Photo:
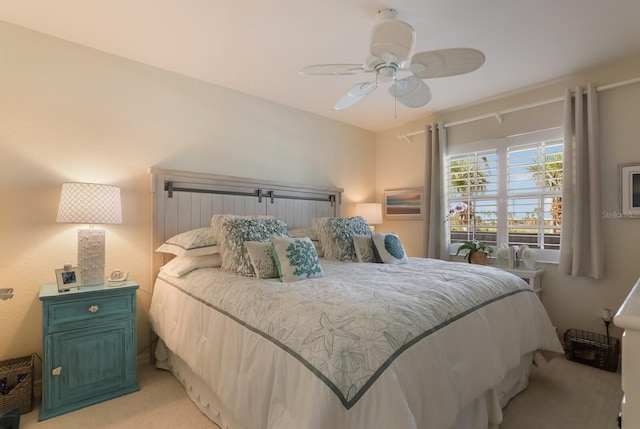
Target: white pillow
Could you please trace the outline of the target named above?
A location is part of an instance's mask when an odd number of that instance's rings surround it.
[[[170,253],[179,256],[196,256],[213,254],[219,251],[214,238],[212,229],[208,227],[204,228],[198,228],[175,235],[163,243],[155,252]]]
[[[404,264],[408,263],[408,259],[398,235],[394,233],[373,233],[372,236],[375,250],[379,258],[383,263],[390,264]]]
[[[274,249],[273,254],[280,277],[283,282],[294,282],[300,280],[312,278],[318,278],[323,276],[323,271],[319,261],[315,247],[312,242],[308,237],[300,238],[287,238],[271,237],[271,241]]]
[[[324,251],[320,242],[320,241],[312,239],[312,243],[313,243],[316,249],[317,253],[320,258],[324,257]]]
[[[378,262],[375,253],[373,241],[371,235],[353,235],[353,241],[358,262]]]
[[[305,227],[307,228],[302,228],[290,229],[289,231],[291,236],[295,238],[299,238],[308,237],[312,239],[314,241],[318,240],[318,237],[313,227]]]
[[[251,263],[256,277],[259,278],[278,278],[279,274],[277,268],[274,258],[273,249],[273,245],[271,241],[266,241],[262,242],[258,241],[246,241],[244,244],[248,252]]]
[[[217,268],[221,266],[221,258],[219,253],[197,256],[179,256],[174,258],[159,269],[164,273],[172,277],[180,277],[196,269],[203,268]]]

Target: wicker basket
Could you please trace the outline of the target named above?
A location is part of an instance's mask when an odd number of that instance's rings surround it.
[[[7,411],[18,409],[21,414],[27,413],[32,410],[33,402],[33,379],[34,355],[1,361],[0,362],[0,414]]]

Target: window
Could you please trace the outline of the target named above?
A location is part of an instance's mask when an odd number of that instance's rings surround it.
[[[513,246],[525,244],[538,250],[538,260],[558,261],[562,214],[562,181],[563,175],[562,160],[563,148],[562,129],[553,129],[495,140],[468,144],[450,150],[446,160],[446,175],[448,208],[448,231],[452,254],[456,251],[458,244],[463,241],[478,240],[493,245],[504,243]]]

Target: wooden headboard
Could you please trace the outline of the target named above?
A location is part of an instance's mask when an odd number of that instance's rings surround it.
[[[179,233],[193,229],[210,225],[212,214],[262,215],[272,215],[284,221],[290,229],[310,226],[312,218],[340,216],[342,188],[311,186],[274,181],[171,170],[150,168],[153,214],[152,243],[152,279],[155,279],[160,267],[166,262],[168,256],[154,251],[167,239]]]

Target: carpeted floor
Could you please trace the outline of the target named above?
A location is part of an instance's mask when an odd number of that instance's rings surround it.
[[[504,422],[499,429],[616,429],[622,396],[620,372],[613,373],[569,361],[561,357],[553,360],[539,368],[533,368],[528,388],[512,399],[504,410]]]
[[[540,368],[534,368],[528,388],[511,401],[504,410],[505,417],[500,429],[617,429],[616,419],[622,395],[620,384],[620,373],[612,373],[557,358]],[[41,422],[37,422],[39,398],[32,412],[21,417],[20,429],[73,429],[77,428],[104,429],[182,429],[219,429],[214,424],[204,417],[186,396],[182,387],[170,373],[156,369],[149,365],[142,365],[137,373],[141,391],[122,397]]]

